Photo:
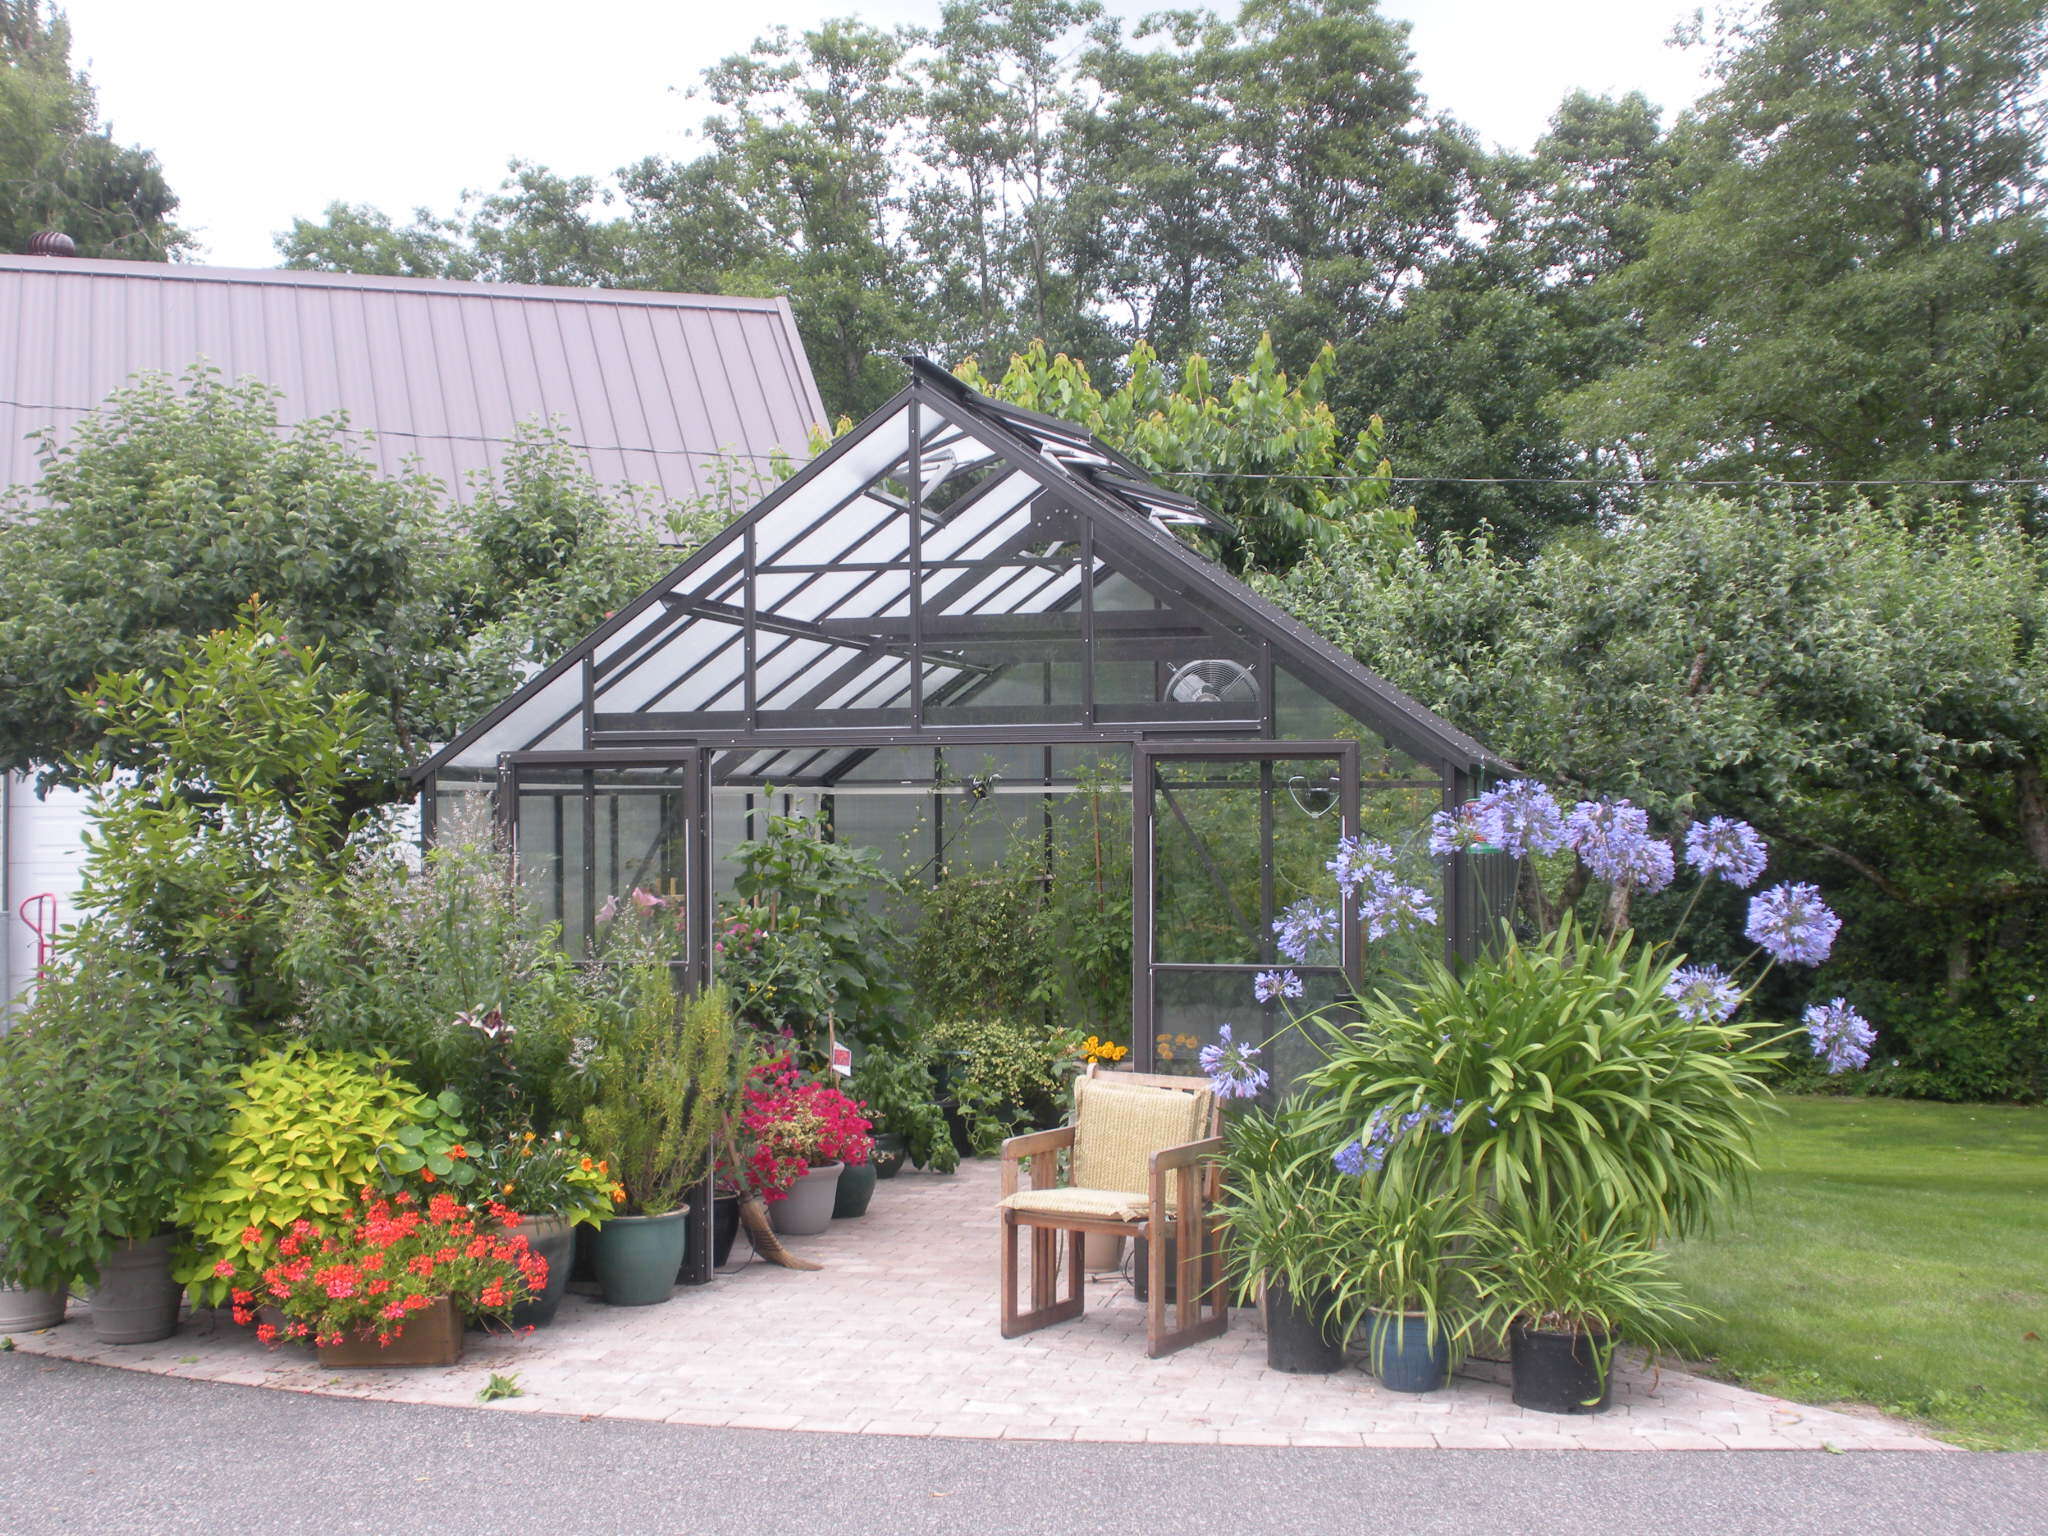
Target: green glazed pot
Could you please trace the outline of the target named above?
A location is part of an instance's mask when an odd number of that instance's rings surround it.
[[[546,1326],[553,1321],[569,1282],[574,1236],[568,1217],[555,1213],[527,1214],[514,1230],[516,1235],[524,1236],[531,1250],[545,1261],[548,1267],[547,1280],[541,1293],[517,1305],[507,1315],[508,1324],[515,1329]]]
[[[848,1165],[841,1174],[837,1186],[832,1214],[834,1218],[856,1218],[865,1215],[875,1190],[879,1173],[871,1156],[868,1162],[857,1165]]]
[[[669,1301],[687,1248],[686,1206],[674,1211],[654,1216],[614,1216],[605,1221],[597,1235],[596,1267],[603,1301],[613,1306],[641,1306]]]

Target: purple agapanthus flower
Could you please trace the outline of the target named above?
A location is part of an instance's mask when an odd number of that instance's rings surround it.
[[[1731,1016],[1742,1001],[1741,988],[1728,976],[1713,964],[1677,967],[1664,988],[1664,995],[1673,1000],[1680,1018],[1687,1023],[1720,1022]]]
[[[1311,898],[1305,897],[1290,905],[1273,924],[1277,947],[1284,957],[1298,964],[1309,962],[1312,947],[1337,944],[1341,935],[1336,909],[1322,907]]]
[[[1361,1142],[1355,1138],[1339,1148],[1333,1156],[1334,1165],[1340,1173],[1349,1176],[1359,1176],[1367,1171],[1367,1157]]]
[[[1305,994],[1302,979],[1292,971],[1275,970],[1258,973],[1254,979],[1254,998],[1262,1004],[1285,998],[1289,999],[1300,998]]]
[[[1213,1090],[1221,1097],[1253,1098],[1262,1092],[1269,1083],[1269,1073],[1257,1063],[1261,1048],[1234,1040],[1231,1024],[1221,1025],[1216,1043],[1203,1047],[1199,1053],[1199,1064],[1208,1077]]]
[[[1369,884],[1383,871],[1391,867],[1396,857],[1393,849],[1386,843],[1354,836],[1339,839],[1334,857],[1325,866],[1335,877],[1341,891],[1348,896],[1361,885]]]
[[[1650,835],[1647,812],[1625,799],[1578,802],[1565,823],[1569,842],[1594,876],[1613,884],[1629,884],[1649,895],[1668,887],[1676,870],[1670,845]]]
[[[1444,856],[1477,846],[1484,841],[1466,807],[1461,807],[1455,810],[1440,810],[1431,815],[1429,849],[1432,855]]]
[[[1826,960],[1841,926],[1840,920],[1825,904],[1817,887],[1803,882],[1788,882],[1772,887],[1751,900],[1744,934],[1779,962],[1816,966]]]
[[[1690,825],[1685,836],[1685,861],[1705,877],[1717,877],[1740,888],[1748,888],[1760,877],[1768,860],[1768,846],[1751,825],[1738,819],[1718,816]]]
[[[1815,1056],[1825,1061],[1830,1075],[1862,1068],[1868,1063],[1875,1036],[1874,1028],[1841,996],[1825,1004],[1809,1006],[1804,1012],[1803,1018]]]
[[[1362,903],[1360,912],[1367,925],[1368,938],[1376,941],[1404,932],[1417,930],[1436,924],[1437,914],[1431,893],[1419,887],[1403,885],[1387,880],[1375,886]]]
[[[1566,844],[1565,815],[1551,791],[1539,781],[1523,779],[1505,782],[1483,793],[1470,809],[1470,823],[1481,841],[1499,848],[1518,859],[1531,852],[1555,853]]]

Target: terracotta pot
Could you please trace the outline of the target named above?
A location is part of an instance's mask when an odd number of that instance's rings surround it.
[[[1090,1232],[1084,1234],[1084,1268],[1092,1274],[1119,1270],[1123,1262],[1124,1237],[1117,1234]]]
[[[839,1178],[845,1165],[836,1162],[811,1169],[798,1179],[784,1198],[769,1205],[771,1226],[779,1236],[809,1236],[826,1232],[831,1223]]]
[[[455,1365],[462,1355],[464,1329],[462,1319],[450,1298],[442,1297],[407,1318],[400,1334],[388,1345],[380,1344],[375,1336],[349,1338],[338,1344],[317,1347],[317,1360],[322,1367],[339,1368],[363,1367],[371,1368]]]

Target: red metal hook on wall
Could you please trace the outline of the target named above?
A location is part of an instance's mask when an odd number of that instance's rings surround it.
[[[26,898],[18,907],[18,917],[36,935],[37,945],[36,961],[38,980],[42,978],[45,969],[56,948],[57,936],[58,898],[54,893],[44,892]]]

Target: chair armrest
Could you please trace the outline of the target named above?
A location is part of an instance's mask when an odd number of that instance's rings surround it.
[[[1150,1155],[1148,1199],[1153,1217],[1164,1217],[1168,1179],[1178,1170],[1194,1167],[1221,1154],[1225,1145],[1224,1137],[1215,1136],[1165,1149]],[[1195,1205],[1204,1204],[1204,1192],[1198,1187],[1195,1193]]]
[[[1019,1165],[1024,1158],[1051,1153],[1063,1147],[1072,1147],[1076,1130],[1071,1125],[1005,1139],[1000,1150],[1001,1195],[1005,1198],[1017,1192]],[[1050,1187],[1053,1179],[1041,1176],[1039,1165],[1034,1165],[1032,1181],[1034,1188]]]

